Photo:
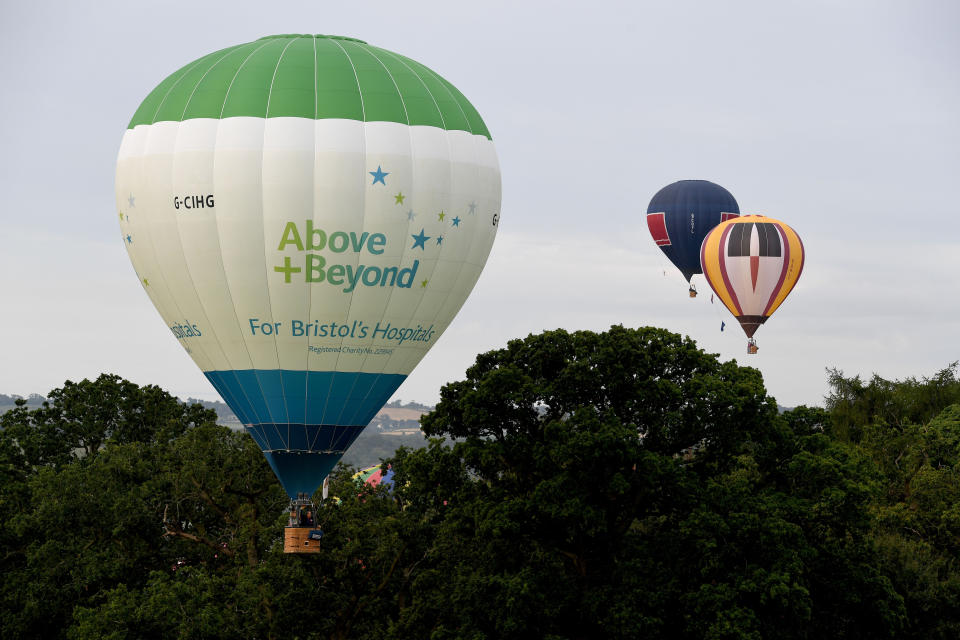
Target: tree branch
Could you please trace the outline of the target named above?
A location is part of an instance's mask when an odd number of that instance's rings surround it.
[[[234,551],[225,546],[221,546],[205,537],[189,533],[183,530],[180,522],[169,520],[167,516],[169,505],[165,505],[163,520],[164,532],[163,536],[167,538],[175,537],[184,539],[204,545],[218,553],[222,553],[229,557],[234,557]]]

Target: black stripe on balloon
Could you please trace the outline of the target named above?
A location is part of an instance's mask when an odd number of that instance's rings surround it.
[[[759,243],[759,256],[780,257],[782,252],[780,236],[774,224],[772,223],[756,223],[758,229]]]
[[[755,223],[749,222],[732,225],[729,238],[727,244],[727,257],[733,257],[750,256],[750,233]]]

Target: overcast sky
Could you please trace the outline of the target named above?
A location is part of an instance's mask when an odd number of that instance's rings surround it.
[[[455,84],[483,115],[497,147],[504,185],[500,231],[484,272],[462,312],[394,397],[433,403],[443,383],[461,378],[476,354],[546,328],[606,330],[611,324],[660,326],[690,336],[708,351],[761,369],[770,393],[783,405],[820,404],[827,390],[825,368],[836,367],[851,375],[926,376],[960,358],[960,197],[960,2],[944,1],[654,2],[448,2],[136,2],[0,3],[0,146],[0,216],[0,393],[45,393],[66,381],[113,372],[140,384],[155,383],[181,397],[218,397],[164,324],[138,282],[120,238],[114,201],[114,169],[121,136],[140,101],[169,73],[209,52],[275,33],[321,33],[353,36],[420,61]],[[653,193],[672,181],[689,178],[713,180],[732,191],[744,213],[760,213],[788,222],[804,240],[808,261],[795,291],[757,335],[761,353],[747,357],[745,336],[724,308],[685,295],[685,284],[648,236],[644,212]]]

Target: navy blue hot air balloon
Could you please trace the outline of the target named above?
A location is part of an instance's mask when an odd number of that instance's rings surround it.
[[[739,216],[739,206],[731,193],[717,184],[704,180],[681,180],[664,187],[653,196],[647,210],[647,224],[654,241],[689,282],[692,275],[702,273],[700,262],[700,248],[707,233],[722,221]]]

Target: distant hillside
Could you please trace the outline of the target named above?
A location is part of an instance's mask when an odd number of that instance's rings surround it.
[[[239,420],[226,404],[220,401],[210,401],[187,397],[186,403],[191,404],[200,404],[208,409],[213,409],[217,414],[218,418],[217,423],[234,428],[240,428],[242,425]]]
[[[385,409],[408,409],[419,410],[422,414],[432,410],[434,407],[412,401],[404,404],[401,399],[395,399],[385,405]]]
[[[15,394],[11,395],[0,394],[0,413],[3,413],[15,407],[17,399],[24,399],[23,397]],[[28,408],[32,409],[40,407],[46,399],[44,396],[37,394],[31,394],[26,398]]]

